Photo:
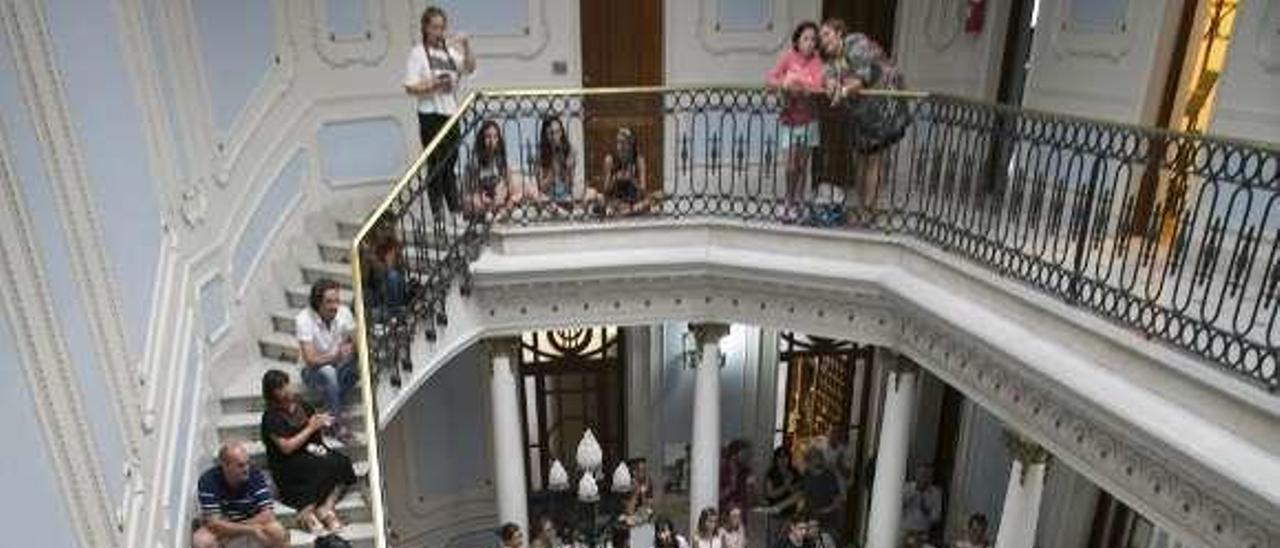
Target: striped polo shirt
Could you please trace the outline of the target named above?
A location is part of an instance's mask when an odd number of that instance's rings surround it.
[[[215,466],[201,475],[198,484],[198,495],[202,516],[207,517],[216,516],[226,520],[237,522],[249,519],[262,510],[272,508],[273,496],[265,474],[256,468],[250,470],[249,476],[246,482],[234,490],[227,485],[221,467]]]

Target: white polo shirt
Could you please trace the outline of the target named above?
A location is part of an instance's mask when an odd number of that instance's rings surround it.
[[[404,81],[404,85],[416,85],[430,79],[447,73],[455,83],[451,92],[435,92],[419,95],[417,109],[421,113],[452,115],[456,111],[460,92],[463,86],[465,57],[461,51],[452,47],[443,48],[433,47],[428,51],[420,42],[412,48],[408,57]]]
[[[321,319],[318,313],[308,307],[299,312],[296,318],[296,327],[297,337],[300,343],[311,343],[316,352],[321,355],[333,353],[343,343],[348,341],[356,326],[353,315],[348,307],[344,305],[340,305],[333,321],[327,327]]]

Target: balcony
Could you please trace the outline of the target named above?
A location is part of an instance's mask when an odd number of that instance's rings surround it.
[[[719,319],[785,326],[897,348],[1025,431],[1133,505],[1219,545],[1268,546],[1280,542],[1273,512],[1280,507],[1279,355],[1280,225],[1280,152],[1273,147],[1014,109],[950,97],[909,93],[870,94],[838,107],[815,101],[816,127],[802,131],[778,123],[793,99],[758,89],[715,88],[483,93],[471,96],[365,224],[351,250],[364,368],[370,437],[437,366],[483,336],[553,325]],[[369,285],[371,273],[390,265],[408,279],[403,301]],[[456,216],[432,213],[432,195],[448,203],[448,185],[457,186]],[[502,138],[496,154],[481,149],[495,127]],[[567,148],[550,146],[556,125],[567,136]],[[634,171],[607,169],[612,168],[634,157]]]

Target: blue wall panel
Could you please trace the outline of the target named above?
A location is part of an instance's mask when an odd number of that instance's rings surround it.
[[[106,0],[50,0],[45,2],[50,30],[65,91],[103,232],[101,237],[109,254],[118,288],[130,355],[137,360],[144,349],[162,236],[162,222],[158,186],[152,174],[142,112],[132,87],[114,22],[113,2]]]
[[[394,118],[386,118],[336,121],[324,124],[320,129],[318,138],[320,146],[323,175],[324,180],[340,184],[344,182],[361,182],[373,179],[392,179],[400,175],[407,166],[406,152],[403,133],[399,124]]]
[[[719,30],[751,30],[756,31],[765,30],[766,26],[772,21],[772,0],[719,0],[716,4],[716,21],[719,26]]]
[[[434,3],[444,9],[449,15],[449,26],[452,31],[469,33],[475,35],[521,35],[529,26],[529,3],[525,0],[442,0]]]
[[[301,194],[302,184],[306,170],[306,154],[299,149],[271,183],[255,208],[245,230],[235,245],[232,261],[232,272],[238,288],[242,288],[252,273],[251,269],[278,225],[291,205]]]
[[[362,38],[368,29],[367,20],[367,2],[363,0],[327,0],[326,8],[327,16],[326,24],[330,34],[339,37],[358,37]]]
[[[0,40],[0,121],[15,172],[21,180],[25,202],[39,246],[47,284],[60,328],[72,360],[86,415],[97,450],[108,491],[113,500],[121,500],[123,467],[125,451],[108,387],[99,366],[78,284],[72,275],[69,249],[63,233],[50,179],[44,168],[42,153],[30,116],[23,103],[21,90],[11,52],[6,41]]]
[[[0,500],[0,530],[4,531],[4,546],[77,547],[72,524],[54,471],[42,428],[34,409],[34,401],[21,366],[16,361],[17,350],[7,317],[0,316],[0,354],[5,361],[0,366],[0,412],[5,418],[5,441],[7,448],[0,459],[0,483],[10,495]]]
[[[275,54],[274,9],[270,0],[193,0],[193,8],[205,78],[211,98],[216,127],[224,131],[228,130],[272,66]]]

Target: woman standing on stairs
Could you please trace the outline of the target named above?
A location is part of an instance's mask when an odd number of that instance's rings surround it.
[[[351,460],[345,455],[327,446],[320,432],[334,420],[327,413],[317,413],[299,400],[285,372],[271,369],[262,378],[262,393],[266,406],[261,422],[260,433],[268,458],[268,466],[277,489],[278,498],[283,504],[298,510],[298,519],[302,528],[312,534],[338,531],[344,526],[336,514],[335,506],[356,479]]]
[[[428,6],[421,16],[422,43],[413,47],[409,53],[403,85],[406,93],[417,98],[417,109],[422,147],[426,147],[457,109],[459,92],[464,77],[474,74],[476,64],[467,35],[460,35],[447,40],[447,16],[443,10],[435,6]],[[458,128],[454,127],[446,135],[428,162],[428,174],[427,191],[433,217],[438,224],[443,221],[442,200],[455,215],[462,213],[455,170],[459,140]]]

